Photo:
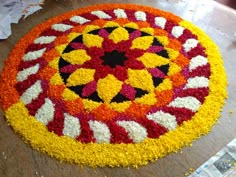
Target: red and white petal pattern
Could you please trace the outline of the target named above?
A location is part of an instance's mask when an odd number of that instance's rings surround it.
[[[37,44],[48,44],[52,42],[56,39],[56,36],[42,36],[34,40],[34,43]]]
[[[147,136],[147,132],[145,128],[141,125],[134,121],[117,121],[117,124],[122,127],[127,131],[130,138],[136,143],[138,143],[144,140]]]
[[[43,56],[43,55],[46,50],[46,48],[44,48],[39,50],[33,51],[31,51],[25,54],[23,58],[24,61],[30,61],[35,60]]]
[[[209,85],[209,79],[205,77],[202,76],[202,77],[197,76],[193,78],[189,78],[187,81],[187,83],[184,89],[191,88],[197,88],[208,87]]]
[[[185,43],[183,45],[185,51],[188,52],[192,49],[196,47],[197,47],[198,41],[195,39],[187,39]]]
[[[191,55],[190,61],[187,72],[185,70],[186,83],[184,86],[180,86],[185,90],[183,97],[179,91],[175,93],[173,100],[161,108],[161,110],[155,111],[149,110],[146,115],[142,115],[146,121],[150,120],[154,122],[154,127],[161,126],[165,128],[169,131],[174,130],[178,125],[177,117],[178,119],[180,113],[174,112],[169,113],[165,111],[171,108],[179,108],[183,110],[190,110],[193,114],[198,111],[202,103],[196,95],[199,94],[193,94],[191,89],[195,89],[194,91],[198,92],[198,89],[204,88],[208,88],[209,84],[209,78],[200,71],[201,67],[205,67],[209,64],[203,50],[198,55],[192,55],[191,52],[197,49],[200,44],[198,40],[192,34],[187,38],[185,38],[186,29],[178,24],[173,24],[174,22],[160,16],[150,16],[147,12],[141,11],[132,11],[121,8],[117,8],[108,12],[100,10],[92,11],[88,14],[75,15],[69,18],[70,24],[64,22],[53,24],[51,29],[62,34],[72,29],[78,25],[92,24],[94,19],[112,20],[118,18],[125,18],[130,21],[142,21],[147,22],[153,25],[152,28],[158,28],[165,30],[175,38],[175,39],[180,41],[185,52],[183,55],[188,58],[189,55]],[[40,47],[36,47],[29,50],[22,58],[23,62],[22,65],[28,66],[22,70],[18,71],[17,80],[20,86],[29,80],[33,76],[40,72],[44,54],[48,51],[54,42],[60,35],[56,33],[55,34],[45,35],[43,32],[42,35],[37,37],[34,41],[34,45],[43,45]],[[42,80],[39,78],[30,86],[24,90],[20,98],[25,105],[27,105],[38,99],[40,107],[33,107],[36,111],[35,118],[46,126],[55,119],[55,108],[56,104],[53,103],[52,99],[45,94],[42,94],[44,90],[42,86]],[[129,120],[118,120],[114,123],[121,128],[126,134],[125,136],[130,139],[135,143],[140,143],[146,138],[153,137],[148,130],[151,127],[132,118]],[[111,137],[119,135],[115,128],[100,120],[96,120],[94,116],[92,120],[88,119],[86,126],[88,130],[92,132],[94,138],[96,143],[111,143]],[[65,135],[75,139],[80,136],[86,136],[81,134],[83,127],[80,121],[80,117],[70,115],[67,111],[65,111],[63,124],[61,132]],[[95,83],[94,87],[96,92],[96,82],[94,81],[91,83]],[[39,63],[33,63],[36,59]],[[121,28],[115,31],[121,31]],[[191,77],[189,77],[189,73],[191,73]],[[180,88],[176,88],[177,91]],[[91,94],[95,91],[93,90]]]
[[[119,18],[127,18],[127,16],[126,12],[122,9],[116,9],[113,11],[116,17]]]
[[[155,17],[154,21],[155,19],[155,24],[159,27],[163,29],[164,29],[167,21],[164,17]]]
[[[191,71],[197,68],[197,67],[207,65],[208,61],[207,58],[200,55],[199,55],[195,57],[193,57],[190,61],[189,70]]]
[[[157,112],[150,114],[147,115],[147,118],[150,120],[152,120],[157,123],[163,126],[169,130],[174,130],[176,128],[177,124],[176,118],[175,116],[168,113],[166,113],[162,111],[157,111]]]
[[[184,28],[180,26],[179,26],[174,26],[172,29],[171,35],[172,34],[175,38],[179,38],[182,34],[183,36]]]
[[[107,125],[104,123],[98,121],[94,121],[90,120],[89,123],[89,125],[91,129],[93,132],[94,136],[96,140],[96,143],[110,143],[110,139],[111,135],[110,131]]]
[[[65,116],[64,123],[63,134],[72,138],[75,138],[79,136],[81,132],[81,128],[80,124],[79,119],[66,113],[63,115]]]
[[[23,93],[20,98],[23,103],[27,105],[27,104],[31,103],[34,99],[36,99],[43,90],[41,86],[41,82],[42,81],[38,80]]]
[[[27,79],[30,75],[35,74],[39,71],[39,64],[37,64],[35,65],[30,67],[22,70],[23,71],[19,71],[16,77],[17,81],[20,82],[21,82]]]
[[[171,152],[175,152],[195,139],[209,131],[217,118],[226,96],[226,78],[220,55],[214,43],[200,30],[190,23],[170,13],[144,6],[137,5],[107,4],[93,6],[75,10],[54,18],[33,29],[18,43],[9,57],[0,79],[0,100],[8,121],[16,131],[20,133],[35,149],[45,152],[62,161],[75,162],[82,165],[99,166],[131,166],[144,165]]]
[[[48,98],[47,99],[46,97],[45,102],[38,110],[35,116],[37,120],[41,122],[45,125],[46,125],[51,121],[54,119],[55,108],[53,107],[55,106],[52,101]]]
[[[137,20],[142,21],[146,21],[146,13],[141,11],[136,11],[138,12],[134,12],[136,13],[134,14]]]
[[[82,25],[83,24],[91,21],[83,17],[79,16],[74,16],[70,18],[70,21],[77,23]]]
[[[64,32],[72,28],[73,26],[65,24],[59,23],[61,24],[56,24],[52,25],[52,29],[56,31],[63,32]]]
[[[106,13],[102,11],[98,10],[99,11],[92,11],[91,14],[96,16],[101,19],[109,19],[112,17],[110,16]]]
[[[196,112],[200,106],[201,104],[201,103],[197,98],[190,96],[186,97],[181,97],[183,98],[178,97],[173,100],[168,106],[170,107],[181,108],[189,109],[194,112]]]

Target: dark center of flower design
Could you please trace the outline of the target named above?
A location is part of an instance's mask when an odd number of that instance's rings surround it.
[[[60,75],[68,89],[82,98],[101,103],[121,103],[127,101],[133,101],[137,99],[153,93],[155,88],[160,85],[168,74],[170,57],[162,42],[156,37],[146,32],[141,31],[138,29],[127,27],[107,27],[89,31],[75,36],[65,48],[59,60],[59,69]],[[126,37],[118,35],[121,31],[128,36]],[[113,38],[114,34],[121,37],[122,39]],[[141,47],[143,43],[144,47]]]
[[[111,67],[111,68],[115,68],[117,65],[124,66],[124,62],[128,59],[125,55],[125,52],[119,52],[116,50],[111,51],[113,52],[106,52],[104,53],[105,55],[101,57],[100,57],[103,61],[102,65],[103,63],[103,65],[107,65]]]

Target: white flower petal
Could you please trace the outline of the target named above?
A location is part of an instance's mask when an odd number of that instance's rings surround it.
[[[184,89],[193,88],[199,88],[208,87],[209,85],[209,79],[205,77],[201,76],[202,77],[197,76],[193,78],[189,78],[187,81],[187,83]]]
[[[146,21],[146,13],[141,11],[137,11],[136,13],[135,11],[135,18],[140,21]]]
[[[70,21],[81,24],[83,24],[91,21],[83,17],[79,16],[74,16],[70,18]]]
[[[17,76],[16,77],[17,81],[20,82],[21,82],[27,79],[30,75],[35,74],[38,72],[39,68],[39,64],[37,64],[33,66],[18,72]]]
[[[198,40],[191,38],[193,39],[187,39],[183,45],[185,51],[188,52],[194,48],[197,47],[198,43]]]
[[[96,143],[110,143],[110,139],[111,135],[110,131],[107,125],[98,121],[94,121],[90,120],[89,123],[89,125],[94,134],[95,140],[96,138]]]
[[[72,28],[72,26],[71,25],[63,24],[54,24],[54,26],[53,24],[51,28],[56,31],[63,32],[64,32]]]
[[[125,129],[128,133],[130,138],[136,143],[138,143],[144,140],[147,136],[147,132],[145,128],[136,122],[132,121],[117,121],[117,124]]]
[[[204,57],[200,55],[199,55],[195,57],[194,57],[190,60],[189,69],[191,71],[197,68],[197,67],[206,65],[208,62],[207,58]]]
[[[127,18],[127,15],[123,9],[116,9],[113,11],[117,18]]]
[[[184,28],[180,26],[175,26],[172,28],[172,32],[171,32],[174,37],[178,38],[183,34]]]
[[[36,51],[31,51],[27,53],[23,56],[23,60],[26,61],[30,61],[35,60],[43,56],[43,55],[46,50],[46,48],[41,49]]]
[[[104,12],[99,10],[97,11],[93,11],[90,13],[100,18],[101,19],[109,19],[112,17],[110,16]]]
[[[20,98],[21,100],[24,104],[28,104],[30,103],[39,96],[39,94],[43,91],[41,85],[41,81],[37,80],[39,81],[37,81],[22,94]]]
[[[200,101],[196,99],[197,98],[190,96],[186,96],[188,97],[178,97],[173,100],[168,106],[173,107],[180,108],[184,108],[192,110],[194,112],[196,112],[200,106],[201,105]]]
[[[157,123],[163,126],[169,130],[172,130],[176,128],[177,124],[176,118],[175,116],[168,113],[164,113],[163,111],[157,111],[157,112],[150,114],[147,115],[147,118],[150,120],[152,120]]]
[[[165,25],[167,20],[165,18],[161,17],[155,17],[155,24],[163,29],[165,28]]]
[[[80,126],[81,128],[80,124],[79,119],[70,115],[66,113],[63,115],[65,116],[64,123],[63,134],[72,138],[75,138],[80,135],[81,131]]]
[[[35,44],[48,44],[52,42],[56,39],[56,36],[42,36],[40,37],[39,37],[36,39],[34,41]]]
[[[41,122],[45,125],[49,124],[47,123],[53,120],[54,118],[54,114],[55,110],[54,107],[55,106],[49,98],[47,98],[46,97],[45,102],[38,110],[35,116],[36,119]]]

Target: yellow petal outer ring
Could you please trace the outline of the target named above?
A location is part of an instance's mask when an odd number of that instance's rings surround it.
[[[220,116],[220,112],[227,94],[226,90],[227,82],[222,59],[217,47],[205,33],[191,23],[183,20],[179,22],[179,24],[193,33],[197,35],[202,46],[206,48],[206,53],[211,67],[210,86],[209,84],[210,92],[205,101],[198,111],[190,121],[185,122],[179,127],[172,131],[170,131],[157,139],[146,139],[144,142],[136,144],[97,144],[95,143],[83,144],[66,136],[60,137],[53,133],[48,132],[45,126],[39,122],[33,117],[28,114],[28,110],[22,102],[18,101],[5,110],[5,115],[8,122],[16,132],[20,134],[26,142],[30,144],[33,148],[46,153],[53,157],[54,157],[61,161],[65,161],[82,165],[88,165],[93,167],[100,166],[108,166],[112,167],[119,166],[130,166],[137,167],[142,165],[146,165],[149,161],[153,161],[166,155],[169,153],[178,151],[181,148],[185,146],[190,145],[192,141],[209,132],[214,124]],[[93,6],[82,10],[85,11],[89,11],[99,9],[122,8],[137,10],[144,10],[152,12],[155,12],[154,8],[138,5],[105,4]],[[52,19],[35,28],[18,42],[14,50],[16,50],[22,44],[24,45],[26,39],[33,39],[41,31],[40,27],[46,28],[54,23],[63,19],[64,15]],[[66,14],[67,17],[72,15],[77,11],[73,11]],[[8,60],[10,63],[10,61],[14,54],[11,54]],[[164,14],[168,15],[169,13],[158,10]],[[30,36],[29,34],[34,34],[34,36]]]

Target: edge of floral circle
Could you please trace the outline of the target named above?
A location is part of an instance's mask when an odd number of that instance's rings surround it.
[[[212,64],[211,70],[213,74],[210,81],[210,94],[206,99],[204,104],[191,120],[191,121],[186,122],[175,130],[169,132],[157,139],[148,139],[139,144],[118,144],[114,145],[110,144],[95,144],[91,143],[87,144],[83,144],[67,137],[59,137],[53,133],[49,133],[43,125],[35,120],[35,118],[27,114],[22,110],[23,112],[20,116],[29,120],[22,126],[19,116],[13,114],[17,109],[19,112],[21,102],[19,102],[10,107],[6,112],[7,121],[10,123],[14,130],[22,136],[27,143],[30,143],[33,148],[46,153],[62,161],[65,161],[82,165],[97,166],[131,166],[136,167],[142,165],[146,165],[149,161],[153,161],[171,152],[175,152],[184,146],[191,145],[192,141],[209,132],[215,122],[220,115],[219,113],[224,102],[224,98],[227,96],[226,91],[226,75],[224,74],[223,62],[219,53],[217,47],[205,33],[191,23],[184,21],[180,22],[180,24],[198,35],[200,41],[206,41],[202,44],[206,49],[210,57]],[[27,39],[28,34],[20,40],[14,50],[20,47],[20,43],[25,43],[24,39]],[[204,118],[210,113],[212,116],[206,121]],[[14,52],[9,58],[9,63],[14,62],[10,59],[14,56]],[[216,89],[214,84],[218,84],[222,87]],[[55,23],[57,17],[48,23]],[[37,30],[32,30],[31,32],[37,32]],[[47,140],[44,139],[46,134]],[[58,142],[60,142],[60,146],[58,146]],[[126,149],[126,153],[124,153],[124,149]],[[132,159],[135,155],[136,159]],[[184,142],[180,139],[183,138]],[[201,125],[204,123],[204,127]],[[213,107],[216,109],[211,109]]]

